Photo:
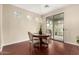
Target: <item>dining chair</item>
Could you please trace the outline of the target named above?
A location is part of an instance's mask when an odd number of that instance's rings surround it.
[[[34,47],[39,47],[40,45],[40,43],[39,38],[36,38],[32,36],[34,35],[30,32],[28,32],[29,37],[30,41],[30,42],[33,46]]]
[[[47,38],[43,39],[42,39],[44,43],[43,45],[42,43],[43,46],[48,47],[49,43],[50,45],[51,36],[50,34]]]

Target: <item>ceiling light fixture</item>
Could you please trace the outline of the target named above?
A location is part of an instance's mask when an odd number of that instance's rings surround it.
[[[48,5],[43,6],[46,8],[47,8],[50,6]]]

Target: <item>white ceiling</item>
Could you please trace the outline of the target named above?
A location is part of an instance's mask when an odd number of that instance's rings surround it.
[[[52,11],[56,9],[58,9],[67,5],[68,4],[46,4],[50,6],[46,8],[45,7],[44,8],[45,4],[14,4],[14,6],[16,6],[30,11],[41,15],[45,14]]]

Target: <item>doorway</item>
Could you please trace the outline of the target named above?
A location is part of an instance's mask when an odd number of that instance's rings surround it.
[[[47,33],[51,33],[53,39],[56,40],[60,41],[64,41],[64,37],[63,39],[64,35],[64,13],[58,13],[60,14],[55,14],[57,15],[50,16],[46,18],[47,24]]]

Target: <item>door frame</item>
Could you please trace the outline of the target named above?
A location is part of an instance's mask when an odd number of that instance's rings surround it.
[[[46,33],[47,31],[47,19],[48,17],[52,17],[53,27],[52,31],[53,29],[53,39],[55,40],[54,37],[54,19],[53,21],[54,17],[55,16],[61,14],[63,14],[63,40],[60,42],[64,42],[64,12],[63,12],[56,14],[46,17]],[[56,41],[60,41],[61,40],[56,40]]]

